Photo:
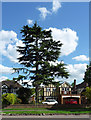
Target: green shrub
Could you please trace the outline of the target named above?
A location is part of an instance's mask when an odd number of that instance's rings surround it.
[[[91,87],[87,87],[85,92],[83,93],[87,99],[87,102],[91,104]]]
[[[8,96],[7,94],[6,99],[11,103],[9,104],[13,104],[11,105],[15,104],[16,100],[16,95],[12,93],[8,93]]]
[[[2,107],[5,106],[9,105],[11,103],[7,100],[6,96],[7,98],[7,94],[3,94],[2,97]]]
[[[17,98],[17,96],[15,94],[11,93],[5,93],[7,94],[3,94],[2,97],[2,106],[6,106],[11,104],[14,105],[12,104],[17,104],[22,102],[21,99]]]
[[[14,104],[18,104],[22,103],[22,100],[20,98],[16,98],[16,103]]]

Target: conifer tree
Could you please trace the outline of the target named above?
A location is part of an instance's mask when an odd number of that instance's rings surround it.
[[[38,102],[38,89],[41,83],[43,83],[45,85],[52,83],[55,77],[63,77],[68,78],[69,75],[67,71],[66,72],[65,64],[61,62],[56,65],[50,64],[52,62],[56,62],[56,59],[57,61],[60,54],[60,51],[62,44],[60,41],[57,41],[53,40],[51,33],[53,31],[49,30],[42,30],[42,28],[35,23],[32,28],[27,25],[22,27],[24,28],[21,31],[22,35],[22,39],[24,46],[19,46],[18,45],[17,50],[22,56],[18,58],[19,62],[22,66],[21,68],[14,68],[15,72],[18,72],[19,74],[17,80],[24,80],[26,79],[31,81],[32,79],[33,83],[33,86],[35,86],[36,92],[36,102]],[[24,72],[23,73],[22,75],[20,71]],[[26,83],[23,84],[27,84],[27,81]]]
[[[88,87],[89,85],[91,88],[91,61],[89,65],[87,65],[87,69],[86,69],[84,77],[84,81],[88,83]]]

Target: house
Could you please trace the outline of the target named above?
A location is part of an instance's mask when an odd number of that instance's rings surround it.
[[[87,83],[83,81],[83,82],[77,85],[76,84],[76,88],[77,94],[82,94],[82,93],[86,88],[87,86],[88,88],[88,83]]]
[[[55,99],[61,104],[65,104],[65,101],[72,99],[74,99],[78,101],[78,104],[81,104],[81,98],[80,94],[72,94],[72,87],[68,82],[65,82],[61,83],[58,87],[57,85],[49,84],[49,85],[44,87],[43,90],[42,100],[51,99]]]
[[[17,82],[12,80],[6,80],[1,82],[2,94],[8,93],[12,93],[16,94],[16,92],[19,88],[23,87]]]
[[[79,105],[80,103],[81,105],[81,98],[80,94],[72,94],[72,87],[68,82],[64,82],[60,84],[62,85],[59,86],[60,92],[59,93],[59,97],[57,98],[59,98],[58,102],[61,104],[65,104],[65,101],[67,101],[71,99],[73,99],[77,101]]]
[[[61,83],[59,87],[60,91],[60,94],[71,94],[71,86],[68,82],[65,82]]]
[[[72,94],[81,94],[85,89],[88,85],[89,84],[83,81],[82,83],[81,83],[77,85],[76,84],[76,80],[74,80],[74,85],[72,89]]]
[[[81,103],[85,104],[86,103],[86,99],[83,93],[84,91],[85,93],[86,87],[88,87],[88,83],[87,83],[84,81],[81,83],[77,85],[76,84],[76,80],[74,80],[74,86],[72,90],[72,94],[80,94],[81,96]]]
[[[58,89],[57,89],[56,85],[50,84],[46,86],[43,88],[43,95],[42,99],[44,100],[52,98],[57,100],[58,98],[58,94],[57,96],[58,92],[57,94]]]

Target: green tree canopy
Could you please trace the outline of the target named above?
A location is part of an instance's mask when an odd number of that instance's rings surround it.
[[[90,87],[91,85],[91,61],[89,65],[87,65],[87,67],[84,77],[84,81],[87,82]]]
[[[62,44],[60,41],[57,41],[53,40],[51,33],[53,31],[49,30],[42,30],[42,28],[35,23],[32,28],[27,25],[25,27],[24,25],[21,31],[22,35],[22,41],[24,45],[25,46],[18,46],[17,50],[20,54],[22,56],[18,58],[19,62],[22,66],[21,68],[14,68],[15,72],[18,72],[19,74],[19,78],[18,76],[17,80],[23,80],[27,79],[31,81],[31,79],[34,87],[35,85],[36,91],[36,97],[37,95],[38,88],[41,83],[46,84],[52,83],[55,77],[63,77],[68,78],[69,75],[67,71],[66,72],[65,64],[61,62],[60,62],[55,65],[52,64],[52,65],[49,63],[53,62],[55,63],[57,59],[58,60],[60,53],[60,51]],[[22,75],[20,71],[24,72],[23,73]],[[28,82],[24,83],[27,84],[27,83]]]
[[[87,99],[87,102],[90,103],[91,103],[91,87],[87,87],[85,92],[83,93]]]
[[[29,88],[22,88],[24,87],[21,88],[16,92],[18,96],[18,99],[19,97],[22,101],[22,104],[27,104],[29,99],[33,92],[33,90]]]
[[[74,82],[70,85],[73,87],[74,87]]]

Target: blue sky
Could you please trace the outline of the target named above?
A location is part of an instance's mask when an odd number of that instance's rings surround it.
[[[51,29],[52,31],[53,39],[58,40],[59,40],[63,43],[62,52],[57,62],[63,60],[66,65],[67,63],[67,69],[68,71],[71,75],[67,81],[71,84],[75,78],[76,79],[78,83],[82,82],[85,70],[86,70],[86,65],[90,62],[88,61],[89,53],[89,3],[84,2],[73,2],[75,3],[69,2],[64,2],[60,3],[59,0],[53,0],[53,2],[11,2],[13,3],[7,2],[3,2],[2,5],[2,31],[0,31],[0,37],[3,36],[2,40],[1,41],[2,47],[1,45],[2,61],[2,65],[0,65],[2,69],[2,74],[0,80],[3,80],[7,78],[11,79],[17,75],[15,74],[11,75],[12,71],[12,67],[16,67],[19,66],[16,59],[18,55],[18,53],[16,53],[16,46],[18,45],[22,45],[20,31],[24,25],[29,24],[27,25],[32,26],[35,21],[44,29]],[[65,80],[60,78],[55,78],[56,82],[58,80]]]

